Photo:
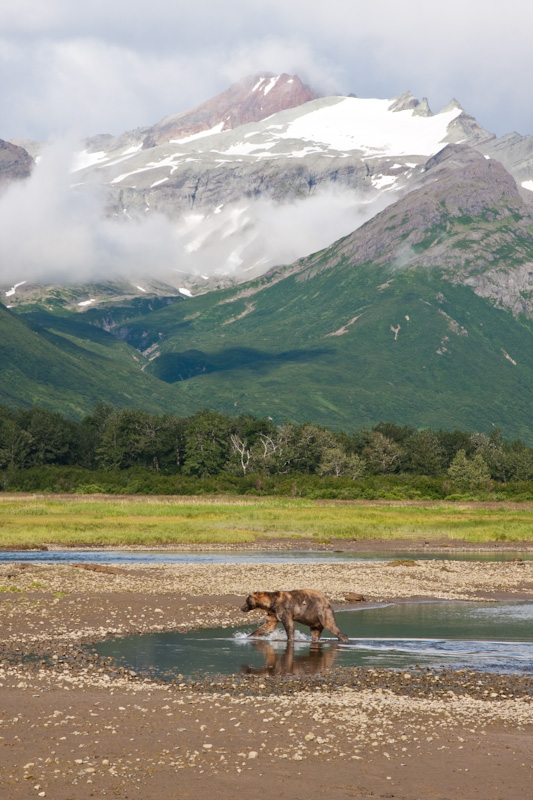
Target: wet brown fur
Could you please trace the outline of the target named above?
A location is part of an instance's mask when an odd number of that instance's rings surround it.
[[[242,607],[242,612],[248,612],[254,609],[262,609],[267,611],[267,620],[250,636],[262,636],[271,632],[279,622],[284,626],[289,641],[294,640],[294,622],[310,626],[312,641],[318,641],[324,629],[328,630],[342,642],[348,642],[350,638],[339,629],[330,603],[321,593],[310,589],[301,590],[266,592],[256,592],[249,595]]]

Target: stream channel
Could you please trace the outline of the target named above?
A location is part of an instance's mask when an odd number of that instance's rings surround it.
[[[242,674],[316,674],[327,668],[354,666],[395,668],[434,667],[473,668],[486,671],[533,673],[533,602],[460,602],[436,601],[431,602],[402,602],[363,607],[335,613],[339,626],[351,639],[350,644],[340,644],[325,631],[320,645],[311,645],[309,630],[297,625],[295,645],[290,647],[280,626],[268,637],[252,639],[247,635],[257,626],[249,624],[238,628],[203,629],[185,633],[172,632],[136,635],[103,641],[92,646],[101,656],[112,656],[127,668],[165,678]],[[302,550],[245,550],[207,551],[66,549],[45,551],[0,551],[0,562],[137,564],[146,563],[335,563],[371,560],[420,559],[503,561],[518,557],[531,560],[532,552],[409,552],[363,553]]]
[[[201,677],[239,673],[258,674],[316,674],[330,667],[385,667],[389,668],[436,667],[471,668],[487,671],[527,673],[533,675],[533,602],[434,602],[386,604],[335,613],[339,626],[351,639],[350,644],[340,644],[326,632],[319,645],[310,643],[309,629],[298,626],[294,647],[287,644],[284,630],[279,626],[270,636],[252,639],[248,635],[255,627],[201,629],[187,633],[159,633],[135,635],[101,642],[93,647],[101,656],[113,656],[123,665],[138,672],[148,672],[160,678]]]
[[[44,550],[0,551],[0,562],[71,563],[131,564],[181,563],[218,564],[313,562],[318,563],[341,563],[357,561],[389,561],[397,559],[479,561],[491,562],[508,561],[515,557],[525,560],[533,560],[533,551],[522,552],[518,551],[494,552],[435,551],[413,552],[399,551],[371,552],[301,550],[197,550],[177,550],[165,549],[149,550],[107,549],[69,549],[60,550]]]

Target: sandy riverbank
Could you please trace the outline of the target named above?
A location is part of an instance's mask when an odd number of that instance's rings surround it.
[[[233,677],[221,682],[159,684],[79,653],[80,643],[128,633],[242,623],[239,603],[249,590],[314,586],[341,606],[349,592],[363,593],[367,601],[419,597],[463,599],[533,598],[533,563],[503,563],[420,561],[413,566],[374,562],[350,564],[206,565],[134,565],[98,572],[71,565],[0,564],[0,636],[1,640],[0,689],[0,783],[4,799],[36,797],[81,800],[92,796],[153,799],[211,796],[225,800],[244,792],[249,798],[362,798],[524,800],[532,782],[532,679],[470,673],[369,670],[340,670],[318,677]],[[35,653],[34,663],[21,664],[23,655]]]

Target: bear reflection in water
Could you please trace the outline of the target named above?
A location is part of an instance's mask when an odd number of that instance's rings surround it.
[[[311,643],[309,651],[295,654],[293,641],[288,641],[285,650],[281,652],[265,641],[254,641],[252,645],[266,656],[266,665],[262,667],[253,667],[245,664],[241,668],[239,672],[250,675],[283,675],[287,674],[304,675],[311,675],[319,673],[334,665],[338,650],[338,644],[334,642],[325,646],[319,643]]]

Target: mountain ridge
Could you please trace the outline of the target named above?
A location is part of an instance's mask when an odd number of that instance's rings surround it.
[[[174,406],[173,391],[143,370],[147,362],[141,354],[104,331],[89,325],[77,314],[71,319],[49,314],[39,322],[16,314],[0,303],[0,403],[10,408],[25,408],[37,405],[59,412],[70,418],[80,418],[91,411],[102,400],[118,407],[145,407],[163,413]],[[176,403],[173,410],[180,410],[180,404]]]

